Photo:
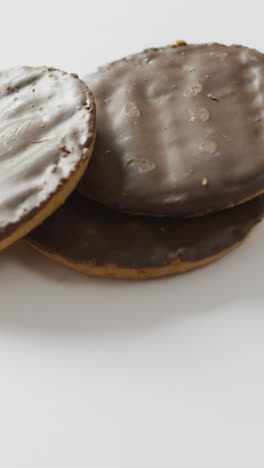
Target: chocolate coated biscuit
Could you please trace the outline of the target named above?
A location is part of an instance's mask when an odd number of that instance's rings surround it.
[[[40,223],[60,205],[77,184],[87,165],[91,152],[95,135],[95,106],[92,94],[85,84],[75,75],[70,75],[61,71],[45,67],[32,68],[28,67],[20,67],[0,72],[0,249],[5,248]]]
[[[94,202],[86,200],[75,191],[58,211],[51,216],[28,235],[28,239],[35,248],[52,259],[88,275],[97,276],[136,279],[146,279],[195,269],[219,258],[239,244],[262,218],[264,213],[264,197],[257,198],[237,207],[221,212],[184,220],[178,220],[170,218],[156,218],[127,215],[112,211]]]
[[[220,210],[243,202],[263,192],[264,184],[264,55],[254,50],[244,47],[209,44],[170,46],[159,49],[151,49],[107,65],[84,79],[94,93],[97,104],[97,139],[91,164],[78,188],[82,194],[117,210],[138,214],[180,217],[193,216]]]

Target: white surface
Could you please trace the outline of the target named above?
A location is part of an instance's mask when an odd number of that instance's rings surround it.
[[[89,279],[46,260],[21,243],[0,255],[0,466],[4,468],[176,468],[226,468],[263,467],[264,391],[264,296],[263,279],[264,257],[264,225],[262,225],[242,247],[221,261],[207,268],[181,277],[138,283]],[[190,42],[219,41],[227,43],[244,43],[264,51],[263,14],[260,0],[214,2],[201,0],[148,2],[144,0],[123,1],[83,0],[65,1],[47,0],[40,2],[25,0],[19,2],[1,2],[1,43],[0,66],[45,64],[80,73],[92,71],[100,64],[147,47],[162,45],[182,38]]]

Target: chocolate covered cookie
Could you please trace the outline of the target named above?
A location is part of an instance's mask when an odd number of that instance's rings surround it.
[[[203,266],[221,257],[239,244],[262,218],[264,213],[264,198],[260,197],[234,208],[217,213],[195,218],[180,220],[169,218],[156,218],[137,216],[132,216],[115,212],[96,203],[86,200],[75,191],[69,198],[62,207],[28,235],[28,239],[35,248],[52,259],[88,275],[107,277],[138,279],[145,279],[183,272]]]
[[[0,249],[4,248],[26,234],[41,222],[63,203],[66,198],[76,185],[87,166],[92,149],[95,135],[95,106],[92,94],[85,84],[75,75],[70,75],[61,71],[45,67],[32,68],[28,67],[20,67],[0,72]]]
[[[157,216],[188,217],[221,210],[241,203],[262,193],[264,189],[264,55],[250,48],[215,44],[195,45],[185,45],[181,43],[158,49],[151,49],[107,65],[84,79],[94,93],[97,104],[97,139],[91,163],[79,187],[81,193],[112,208],[125,212]]]

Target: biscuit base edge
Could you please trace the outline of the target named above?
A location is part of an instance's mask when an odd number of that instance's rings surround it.
[[[112,264],[102,266],[98,266],[83,264],[75,264],[69,260],[58,255],[49,252],[42,249],[28,239],[26,239],[29,245],[36,251],[52,260],[78,272],[91,277],[95,277],[130,280],[143,280],[159,278],[176,274],[184,273],[201,268],[220,259],[241,245],[245,239],[249,237],[256,227],[254,225],[243,239],[235,243],[226,249],[214,255],[198,261],[196,262],[191,262],[183,261],[178,257],[168,264],[157,268],[122,268]]]

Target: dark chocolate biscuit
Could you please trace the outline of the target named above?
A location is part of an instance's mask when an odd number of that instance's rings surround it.
[[[261,219],[264,213],[264,197],[260,197],[232,209],[204,216],[182,220],[178,220],[171,218],[155,218],[139,216],[132,216],[115,212],[96,203],[86,200],[75,191],[69,198],[62,207],[28,235],[28,239],[35,248],[52,259],[88,275],[97,276],[136,279],[145,279],[183,272],[200,267],[219,258],[236,246],[248,235],[251,230]]]
[[[84,79],[94,93],[97,104],[97,139],[91,163],[79,187],[82,194],[115,209],[136,214],[181,217],[198,215],[223,209],[238,204],[264,192],[264,55],[256,51],[243,47],[213,44],[209,45],[183,45],[158,49],[151,49],[118,61],[99,69],[97,73],[88,76]]]
[[[95,135],[95,106],[92,94],[85,84],[75,75],[70,75],[61,71],[45,67],[32,68],[28,67],[20,67],[0,72],[0,249],[4,248],[24,235],[41,222],[63,203],[66,198],[76,185],[87,166],[92,149]]]

